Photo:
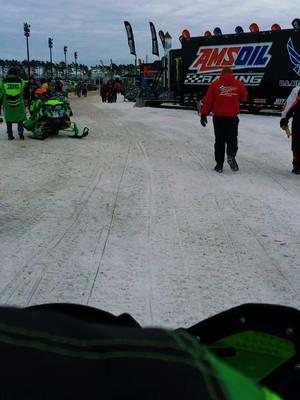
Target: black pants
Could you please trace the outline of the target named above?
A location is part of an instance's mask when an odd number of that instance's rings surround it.
[[[300,170],[300,151],[293,151],[293,166],[294,170]]]
[[[292,140],[291,142],[293,154],[293,166],[295,170],[300,170],[300,117],[297,113],[293,118],[292,125]]]
[[[228,157],[235,157],[237,153],[238,147],[238,127],[239,121],[238,117],[228,117],[214,116],[213,120],[215,135],[215,159],[217,164],[223,165],[224,161],[225,153],[225,145],[227,145],[226,153]]]
[[[8,136],[12,136],[13,134],[13,123],[11,122],[6,122],[7,128],[7,132]],[[18,127],[18,131],[19,135],[23,135],[24,131],[23,122],[21,121],[19,122],[17,122]]]

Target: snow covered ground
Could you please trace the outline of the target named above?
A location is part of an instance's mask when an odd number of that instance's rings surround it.
[[[211,119],[207,128],[202,128],[194,111],[180,110],[135,108],[132,103],[101,104],[97,95],[72,101],[75,117],[80,126],[90,126],[90,135],[82,140],[74,140],[62,135],[42,141],[7,141],[4,123],[0,127],[0,260],[0,303],[23,306],[48,302],[73,302],[91,305],[118,314],[129,311],[142,325],[187,326],[227,308],[246,302],[271,302],[300,307],[300,176],[291,175],[291,159],[290,142],[279,128],[279,117],[241,115],[238,160],[241,170],[236,174],[226,166],[223,174],[214,173],[213,145],[214,141]]]

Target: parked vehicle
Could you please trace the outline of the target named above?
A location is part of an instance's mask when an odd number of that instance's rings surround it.
[[[247,87],[249,94],[248,103],[241,106],[252,112],[258,112],[263,109],[274,109],[281,110],[284,103],[292,88],[300,82],[300,29],[282,29],[277,30],[210,36],[181,38],[182,48],[169,51],[168,57],[165,90],[171,93],[169,101],[175,100],[182,104],[196,106],[204,96],[209,85],[218,78],[223,67],[231,67],[236,78],[242,81]],[[155,102],[160,103],[159,98]]]

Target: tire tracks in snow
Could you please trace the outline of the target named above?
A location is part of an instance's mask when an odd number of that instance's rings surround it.
[[[262,171],[263,175],[268,176],[266,177],[270,179],[274,182],[283,190],[284,194],[288,194],[289,196],[293,196],[289,188],[288,188],[276,178],[275,179],[274,172],[271,171],[273,170],[267,169],[263,169]],[[261,169],[258,164],[258,163],[252,160],[247,159],[247,162],[250,164],[254,165],[256,168],[256,170],[261,170]]]
[[[277,271],[278,273],[288,285],[292,291],[296,292],[295,293],[296,295],[297,291],[294,288],[293,284],[292,283],[284,273],[281,269],[279,265],[275,262],[273,258],[269,253],[266,247],[263,242],[259,239],[257,235],[249,224],[244,222],[246,227],[247,228],[249,232],[251,232],[252,236],[256,241],[259,245],[263,252],[270,261],[273,266]],[[228,195],[231,201],[234,206],[235,210],[237,210],[239,214],[244,220],[242,210],[240,209],[232,195],[229,192]]]
[[[33,284],[30,282],[31,289],[29,291],[26,295],[26,300],[22,302],[29,305],[36,292],[48,267],[45,263],[43,268],[37,267],[38,260],[52,253],[66,237],[70,231],[74,229],[80,219],[82,213],[85,208],[88,201],[97,187],[101,179],[103,172],[99,162],[95,168],[94,168],[92,176],[92,181],[87,190],[82,193],[79,199],[79,205],[75,207],[75,209],[71,217],[71,221],[58,232],[55,233],[49,243],[41,249],[23,265],[23,266],[14,276],[11,280],[1,292],[0,297],[2,303],[9,303],[15,294],[24,296],[24,281],[26,282],[29,274],[32,280],[32,272],[29,271],[36,266],[38,276],[35,280]],[[25,291],[28,290],[26,286]]]
[[[190,155],[198,161],[202,169],[207,170],[208,170],[208,169],[205,165],[203,161],[197,153],[190,149],[188,149],[186,150],[189,155]]]
[[[220,224],[221,228],[226,234],[227,239],[236,257],[238,265],[239,267],[241,264],[241,256],[240,251],[238,247],[234,245],[234,241],[228,229],[227,230],[224,223]],[[246,223],[246,228],[251,231],[252,235],[260,246],[267,257],[270,259],[270,255],[268,254],[267,250],[261,241],[257,236],[251,227]],[[271,172],[266,172],[264,173],[283,189],[282,190],[290,195],[291,195],[290,191],[283,185],[273,176]],[[242,211],[238,207],[234,199],[233,195],[229,192],[227,192],[227,195],[231,201],[234,206],[234,209],[237,210],[241,218],[244,220]],[[290,287],[292,287],[292,285],[288,278],[283,274],[278,265],[271,260],[273,265],[281,276],[283,277]],[[187,151],[192,155],[198,160],[200,164],[203,169],[207,169],[202,160],[193,150]],[[219,211],[220,217],[222,213],[222,208],[220,205],[217,195],[214,195],[215,202]],[[209,182],[213,181],[208,177]],[[255,162],[250,162],[255,165]]]
[[[148,296],[148,305],[150,317],[152,325],[155,323],[154,306],[155,308],[154,288],[156,279],[165,279],[165,272],[161,276],[161,271],[157,268],[157,264],[149,259],[149,255],[151,254],[152,229],[154,216],[154,206],[155,196],[153,170],[148,156],[141,139],[137,143],[143,155],[149,178],[148,211],[148,232],[147,255],[147,265],[146,284]],[[173,268],[171,274],[176,270],[176,265],[180,257],[181,260],[180,265],[181,276],[184,278],[176,280],[176,284],[179,291],[186,290],[185,283],[185,276],[188,276],[188,267],[185,258],[183,258],[183,245],[180,231],[178,215],[174,196],[169,178],[166,176],[165,171],[158,170],[159,174],[157,178],[159,182],[164,182],[163,186],[166,198],[168,198],[168,211],[171,218],[168,222],[173,233],[171,236],[179,257],[174,254],[170,255],[174,262]],[[170,293],[170,288],[168,287],[163,288],[162,282],[160,281],[158,286],[162,285],[163,290],[167,292],[166,297],[167,302],[169,301]],[[186,306],[184,302],[179,302],[173,301],[172,303],[177,305],[177,312],[182,307]],[[194,306],[194,304],[190,309],[182,308],[182,310],[183,315],[189,314]],[[151,137],[155,137],[158,132],[151,127]],[[199,311],[199,304],[196,307],[195,313]],[[146,132],[150,131],[148,126],[144,128]],[[143,124],[140,124],[140,130],[143,131]],[[140,133],[137,131],[137,137],[141,137]],[[168,315],[170,311],[168,308],[167,315]],[[159,230],[159,225],[157,227]]]
[[[241,255],[239,249],[234,245],[234,241],[228,229],[226,229],[225,224],[226,223],[222,223],[221,225],[220,223],[221,228],[225,234],[227,241],[231,248],[232,248],[233,252],[235,255],[237,263],[237,266],[240,270],[241,264]],[[216,205],[217,205],[217,209],[219,212],[219,217],[222,213],[222,210],[217,196],[215,195],[214,197]]]
[[[95,283],[99,274],[101,265],[109,238],[113,222],[119,192],[122,180],[126,170],[128,162],[128,158],[130,151],[130,143],[128,149],[126,156],[125,163],[120,181],[117,187],[117,192],[111,214],[109,217],[109,221],[108,228],[105,223],[101,228],[97,236],[96,243],[92,251],[92,255],[95,260],[89,265],[90,269],[88,273],[94,276],[93,278],[92,289],[89,289],[90,278],[88,282],[85,286],[84,291],[88,292],[88,295],[83,296],[88,299],[83,303],[88,304]],[[81,203],[82,201],[86,206],[96,190],[99,188],[99,184],[104,176],[106,168],[102,164],[101,158],[99,156],[102,145],[102,141],[99,141],[97,153],[97,167],[93,170],[95,171],[99,170],[96,178],[91,188],[87,193],[83,193]],[[80,218],[87,207],[82,207],[79,212],[75,221],[65,232],[61,240],[57,242],[55,246],[50,249],[49,253],[55,250],[68,236],[70,233],[70,240],[74,230],[82,231],[78,228],[86,226],[87,222],[85,221],[80,222]],[[46,267],[35,287],[27,304],[33,299],[45,275],[47,268]],[[104,119],[104,128],[102,125],[100,132],[102,137],[106,122]],[[102,238],[103,234],[107,233],[103,242]],[[91,267],[97,265],[96,272]],[[115,126],[113,122],[109,120],[110,125]],[[98,111],[94,114],[98,117]],[[106,210],[109,203],[106,203]],[[96,129],[99,129],[98,124]],[[77,301],[77,297],[75,296]]]
[[[124,166],[122,166],[121,177],[117,185],[115,198],[112,209],[107,217],[109,222],[104,224],[98,231],[96,242],[92,250],[92,262],[87,264],[88,268],[88,272],[84,271],[80,272],[86,274],[87,283],[82,287],[78,287],[83,291],[81,300],[79,301],[88,304],[92,294],[94,286],[98,278],[101,267],[111,232],[120,189],[124,175],[125,175],[128,163],[129,156],[131,148],[131,144],[129,143],[125,158]],[[72,236],[74,231],[78,231],[81,232],[82,228],[86,227],[88,222],[84,220],[80,223],[81,216],[86,207],[83,207],[74,224],[65,232],[65,236],[50,250],[50,254],[58,247],[64,239],[72,244]],[[98,188],[100,183],[106,172],[106,168],[105,165],[101,167],[101,163],[99,160],[98,164],[98,168],[101,175],[93,187],[93,189],[84,200],[87,205],[94,192]],[[28,302],[29,304],[36,294],[43,279],[46,274],[47,269],[46,267],[35,287]],[[59,285],[60,289],[64,287],[68,281],[67,277],[62,276],[63,280],[61,285]],[[71,281],[72,286],[78,286],[75,281]],[[110,119],[109,121],[110,125],[116,126]],[[90,284],[91,280],[90,275],[92,276],[92,286],[90,289]],[[75,295],[75,301],[78,302],[78,296]],[[106,203],[106,213],[108,210],[107,206],[110,203]],[[76,269],[72,268],[73,272],[77,273]],[[96,159],[100,160],[99,155]],[[100,147],[103,145],[100,141]],[[88,227],[86,233],[88,233],[89,229]],[[68,233],[70,237],[68,241]],[[96,265],[96,272],[94,268]],[[58,291],[59,297],[61,296]]]
[[[177,209],[177,200],[174,191],[172,174],[164,170],[158,170],[159,174],[158,179],[162,187],[164,187],[164,196],[167,201],[166,206],[168,210],[168,218],[164,222],[169,224],[170,233],[161,238],[166,241],[166,249],[171,246],[168,242],[168,239],[172,239],[175,252],[169,254],[168,261],[166,267],[166,271],[161,271],[153,264],[154,268],[150,270],[152,282],[159,279],[158,288],[157,292],[159,293],[159,286],[166,292],[162,295],[167,304],[170,302],[170,296],[175,288],[183,296],[190,296],[191,292],[191,286],[195,295],[199,296],[197,281],[189,281],[188,278],[191,272],[191,266],[187,263],[187,258],[184,253],[184,247],[180,222],[180,210]],[[197,302],[191,304],[185,301],[180,301],[180,297],[172,302],[172,306],[169,305],[165,311],[167,319],[172,308],[181,314],[184,317],[180,324],[188,323],[190,317],[197,319],[199,313],[199,309],[203,306]],[[202,159],[196,153],[188,150],[185,145],[183,148],[180,148],[180,153],[187,153],[189,157],[196,158],[203,170],[207,169]],[[163,251],[161,259],[163,263],[166,251]],[[173,286],[169,288],[169,280],[173,280]],[[186,159],[179,154],[179,160]],[[168,274],[168,268],[172,268],[169,271],[169,279],[165,275]],[[166,319],[165,323],[170,324],[170,320]],[[173,277],[178,273],[178,278]],[[152,308],[155,307],[153,303]],[[167,283],[167,286],[163,286]],[[158,229],[160,229],[158,224]]]
[[[151,243],[152,224],[153,214],[153,190],[154,192],[153,184],[153,180],[152,171],[150,163],[149,158],[143,145],[139,140],[136,144],[142,153],[147,170],[149,179],[148,180],[149,185],[148,196],[148,217],[147,240],[147,258],[146,281],[147,297],[148,311],[150,318],[150,322],[152,325],[154,320],[153,309],[153,273],[150,261]]]
[[[129,157],[131,149],[131,143],[129,143],[127,154],[125,161],[120,178],[117,188],[117,189],[113,206],[110,220],[109,225],[107,232],[106,237],[104,241],[104,245],[101,252],[100,259],[98,263],[94,278],[92,282],[91,288],[89,289],[89,293],[88,295],[86,304],[90,304],[89,303],[91,299],[96,282],[99,274],[103,259],[111,231],[113,224],[116,209],[121,186],[124,176],[128,166]]]
[[[263,242],[258,236],[257,234],[245,220],[242,210],[238,206],[232,193],[225,188],[224,189],[226,197],[230,200],[233,205],[232,210],[239,218],[243,223],[243,230],[249,233],[253,240],[255,240],[262,252],[282,279],[291,290],[297,294],[293,284],[291,281],[282,270],[280,266],[274,259]],[[219,218],[224,222],[219,226],[226,234],[226,238],[236,257],[237,265],[239,269],[243,266],[243,252],[239,245],[235,245],[234,235],[226,227],[226,223],[218,197],[217,193],[215,197]],[[275,177],[273,172],[269,170],[263,170],[263,174],[273,181],[277,185],[279,186],[284,195],[288,195],[293,198],[293,195],[289,189],[276,177]],[[192,149],[190,153],[194,155],[198,160],[202,168],[206,168],[201,159]],[[254,161],[248,160],[246,161],[259,169],[259,166]],[[229,175],[225,174],[225,176],[220,177],[216,176],[216,178],[223,178],[228,179]],[[272,214],[275,221],[275,216],[273,210],[270,208],[269,210]],[[212,180],[209,176],[208,178],[212,183]]]
[[[208,185],[214,189],[211,194],[216,206],[216,213],[210,213],[212,218],[218,225],[220,230],[223,231],[223,236],[234,255],[232,262],[236,264],[232,271],[228,270],[228,273],[232,275],[229,279],[233,282],[238,282],[239,286],[244,287],[244,292],[240,297],[242,301],[248,301],[252,291],[258,292],[254,300],[268,301],[272,295],[274,285],[283,292],[288,290],[297,293],[291,281],[281,269],[257,234],[251,227],[244,217],[243,212],[236,204],[233,194],[227,189],[226,185],[222,188],[215,188],[211,185],[215,184],[217,179],[227,179],[229,176],[218,176],[217,173],[214,180],[212,176],[207,175],[207,179],[210,185]],[[276,271],[277,279],[273,279],[273,275],[267,280],[267,276],[268,272],[258,274],[258,263],[263,260],[267,260]],[[253,250],[249,246],[245,249],[242,242],[249,241],[256,247],[258,251],[256,260],[250,261],[255,256]],[[198,160],[203,169],[207,169],[199,156],[192,150],[187,151]],[[232,231],[227,227],[228,223],[228,212],[233,214],[232,219],[230,224]],[[259,284],[258,288],[248,287],[253,283]],[[224,268],[227,264],[230,259],[225,259]],[[272,270],[270,267],[266,269],[272,274]],[[280,277],[280,283],[276,284],[278,277]],[[229,201],[233,206],[228,206]],[[220,198],[222,198],[222,202],[220,204]],[[240,277],[244,278],[240,282]]]

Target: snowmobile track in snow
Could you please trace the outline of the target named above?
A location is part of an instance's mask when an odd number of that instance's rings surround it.
[[[152,230],[153,208],[153,179],[151,165],[145,149],[141,142],[138,140],[137,144],[144,158],[144,162],[145,162],[148,173],[149,184],[148,195],[148,217],[147,240],[147,261],[146,270],[147,274],[146,275],[147,279],[145,283],[145,287],[147,288],[148,310],[149,315],[151,323],[153,324],[153,291],[152,287],[153,285],[153,281],[152,270],[150,266],[150,254],[151,238]]]
[[[102,168],[97,163],[91,175],[92,182],[88,187],[81,195],[77,205],[74,210],[70,221],[66,226],[65,225],[60,233],[56,232],[52,240],[44,246],[31,258],[26,262],[22,268],[14,277],[8,285],[1,291],[0,296],[1,301],[10,304],[12,297],[16,294],[21,293],[22,297],[24,297],[24,282],[28,274],[32,275],[32,270],[36,264],[38,276],[33,284],[31,284],[31,288],[27,294],[25,304],[29,305],[36,292],[47,269],[47,264],[42,267],[43,263],[39,263],[39,261],[49,254],[51,254],[74,228],[78,222],[88,200],[91,196],[99,183],[101,179],[103,172]],[[6,292],[10,292],[7,296]]]
[[[87,300],[87,304],[89,304],[94,288],[101,266],[103,258],[109,238],[114,219],[116,209],[121,186],[128,164],[128,161],[131,148],[131,147],[130,143],[128,147],[127,156],[124,165],[123,170],[121,174],[116,193],[112,211],[111,213],[111,217],[104,244],[101,254],[101,255],[97,268],[92,284],[92,286],[89,292]]]

